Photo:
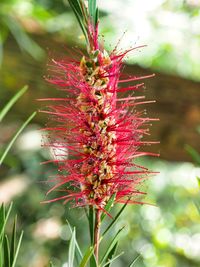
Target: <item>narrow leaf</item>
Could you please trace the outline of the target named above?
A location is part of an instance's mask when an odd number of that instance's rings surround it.
[[[128,267],[133,267],[134,265],[141,256],[142,255],[138,255],[130,264]]]
[[[1,35],[0,38],[0,67],[2,65],[3,57],[3,43],[1,39]],[[1,264],[0,266],[1,267]]]
[[[14,221],[12,233],[11,243],[10,250],[10,262],[12,265],[14,258],[15,253],[16,241],[16,230],[17,220],[17,216],[16,216]]]
[[[191,156],[196,163],[196,164],[200,165],[200,155],[193,147],[189,145],[185,145],[185,148],[186,150]]]
[[[109,264],[111,265],[117,258],[118,258],[125,253],[123,252],[122,252],[116,256],[103,265],[102,267],[106,267],[108,263]]]
[[[96,16],[96,8],[97,10],[96,4],[96,0],[88,0],[88,7],[91,20],[95,26]]]
[[[3,245],[1,241],[0,242],[0,267],[3,267],[3,248],[2,250]]]
[[[4,107],[0,112],[0,122],[2,121],[5,116],[11,108],[22,95],[27,91],[28,87],[29,86],[25,86],[19,90],[10,100]]]
[[[193,202],[196,207],[197,210],[200,215],[200,204],[196,201],[194,200]]]
[[[86,267],[87,264],[93,253],[94,249],[93,247],[89,247],[86,252],[81,262],[79,267]]]
[[[49,267],[54,267],[53,263],[51,261],[49,264]]]
[[[21,50],[23,50],[30,54],[34,59],[39,60],[43,58],[44,54],[44,50],[32,39],[29,36],[24,30],[20,23],[12,16],[8,14],[6,17],[2,17],[1,19],[2,19],[5,25],[7,25],[7,26],[17,42]]]
[[[108,257],[110,253],[114,246],[116,246],[117,242],[118,242],[119,236],[121,232],[124,228],[125,227],[123,227],[119,229],[113,238],[108,246],[108,247],[103,257],[102,256],[101,264],[107,261],[108,259]]]
[[[200,189],[200,177],[196,177],[197,179],[198,185]]]
[[[29,117],[23,124],[20,128],[16,133],[6,148],[3,154],[0,158],[0,165],[1,165],[7,154],[12,146],[16,140],[17,138],[24,129],[35,116],[36,114],[36,112],[33,112]]]
[[[95,25],[97,25],[99,17],[99,9],[97,7],[96,12],[95,21]]]
[[[81,6],[79,0],[68,0],[69,3],[77,19],[83,33],[85,37],[87,43],[88,43],[88,39],[86,26],[85,24],[83,11]],[[84,6],[84,5],[85,4],[81,5]]]
[[[12,208],[12,203],[11,203],[7,211],[5,211],[4,203],[2,206],[1,211],[3,214],[3,218],[2,216],[3,220],[3,223],[0,229],[0,241],[1,239],[2,238],[4,234],[5,226],[7,222],[9,216]]]
[[[88,215],[89,229],[91,242],[91,246],[95,245],[94,244],[94,235],[95,219],[95,212],[94,207],[90,206],[89,207],[89,217]],[[93,253],[90,258],[90,267],[95,267],[97,266],[96,259]]]
[[[10,256],[9,241],[7,235],[5,235],[4,240],[4,264],[6,267],[10,267]]]
[[[115,200],[116,194],[113,194],[107,203],[105,207],[105,209],[109,214],[110,209],[111,209]],[[106,215],[106,213],[102,213],[101,218],[101,223],[103,221]]]
[[[68,0],[69,3],[72,8],[77,12],[80,17],[83,17],[81,6],[79,0]]]
[[[85,214],[87,218],[88,219],[89,219],[89,215],[88,211],[86,207],[83,207],[85,212]]]
[[[23,231],[22,231],[19,239],[17,247],[15,253],[13,261],[11,267],[15,267],[15,266],[19,252],[19,251],[21,244],[23,236]]]
[[[90,267],[97,267],[96,257],[95,256],[93,252],[90,258]]]
[[[76,233],[75,228],[74,228],[70,242],[69,247],[68,263],[69,267],[74,267],[74,261],[75,251],[75,247]]]
[[[106,229],[103,233],[102,236],[104,236],[115,224],[126,207],[127,205],[127,203],[125,203],[114,218],[113,220]]]
[[[0,239],[1,237],[2,232],[3,233],[4,224],[5,220],[5,208],[4,204],[2,204],[0,210]]]
[[[118,243],[117,241],[109,253],[105,261],[106,263],[105,267],[109,267],[111,263],[112,258],[114,255],[116,251],[118,244]]]
[[[94,230],[95,218],[94,214],[95,215],[94,209],[91,205],[89,208],[89,228],[91,241],[91,245],[93,245],[94,239]]]
[[[75,239],[76,251],[76,253],[79,259],[82,259],[83,256],[79,245],[77,241],[77,239]],[[66,220],[67,223],[69,227],[71,234],[73,233],[72,227],[71,226],[68,220]]]

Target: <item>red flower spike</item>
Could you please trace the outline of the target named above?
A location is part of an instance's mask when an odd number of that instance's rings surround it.
[[[155,174],[144,167],[134,164],[133,160],[138,157],[146,155],[157,156],[157,154],[146,152],[138,152],[138,149],[143,145],[154,143],[155,142],[141,142],[142,136],[148,134],[148,125],[153,119],[141,117],[143,115],[135,110],[137,105],[153,102],[151,101],[139,101],[145,97],[134,97],[130,95],[126,98],[118,98],[118,92],[138,90],[143,84],[130,85],[121,88],[118,84],[132,82],[151,77],[154,75],[139,77],[129,77],[128,79],[120,80],[122,63],[124,57],[129,51],[122,53],[117,53],[115,48],[110,55],[99,45],[98,38],[98,23],[95,29],[90,25],[90,33],[91,50],[88,57],[83,56],[80,62],[72,61],[67,62],[63,61],[59,62],[52,60],[56,67],[56,73],[61,73],[56,77],[48,80],[59,87],[68,94],[61,98],[50,98],[38,99],[41,101],[51,101],[51,105],[48,106],[48,110],[45,111],[57,125],[52,127],[47,127],[48,135],[48,143],[46,142],[45,146],[49,146],[54,152],[55,159],[44,163],[53,162],[58,166],[59,172],[64,173],[55,179],[56,183],[48,192],[49,193],[65,185],[69,189],[62,191],[63,195],[54,199],[45,201],[46,202],[52,202],[63,199],[67,202],[73,200],[76,206],[94,205],[97,209],[103,210],[107,202],[113,194],[116,194],[116,202],[123,203],[127,202],[132,203],[144,203],[137,200],[137,196],[145,194],[137,189],[141,182],[150,174]]]

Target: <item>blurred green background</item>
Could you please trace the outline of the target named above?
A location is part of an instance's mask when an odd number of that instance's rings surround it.
[[[156,77],[145,82],[147,88],[139,94],[145,94],[148,100],[156,99],[157,103],[146,107],[148,116],[159,117],[160,121],[153,124],[151,139],[161,141],[160,145],[148,148],[149,151],[160,152],[161,156],[158,160],[146,157],[139,162],[160,173],[147,181],[144,186],[148,194],[145,200],[157,206],[128,206],[116,228],[122,225],[126,225],[118,251],[125,251],[122,257],[115,263],[115,267],[126,267],[134,255],[142,254],[135,267],[200,267],[200,215],[198,211],[200,204],[199,188],[197,178],[200,174],[200,141],[200,16],[200,0],[108,0],[99,0],[100,14],[100,34],[106,48],[111,51],[119,40],[119,50],[141,45],[148,45],[145,48],[132,52],[127,59],[124,73],[142,75],[156,73]],[[40,97],[51,97],[57,95],[56,89],[49,85],[45,80],[53,58],[77,57],[77,51],[85,48],[85,43],[77,22],[68,5],[67,0],[0,0],[0,109],[25,84],[29,84],[29,89],[20,99],[1,123],[0,152],[4,151],[6,145],[20,125],[35,110],[43,107],[35,100]],[[56,267],[67,267],[67,250],[70,234],[65,218],[73,225],[77,226],[77,236],[84,250],[87,246],[88,232],[83,209],[74,209],[61,203],[41,204],[50,185],[45,181],[57,170],[51,165],[40,165],[41,162],[51,157],[49,151],[41,148],[41,130],[47,119],[43,114],[38,114],[16,141],[0,170],[0,203],[14,201],[13,216],[17,212],[19,219],[18,228],[25,231],[24,237],[18,262],[18,267],[46,267],[51,258]],[[114,212],[120,207],[116,206]]]

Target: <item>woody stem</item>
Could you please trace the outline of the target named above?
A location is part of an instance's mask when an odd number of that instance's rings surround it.
[[[101,211],[98,209],[96,209],[95,214],[95,220],[94,235],[94,252],[96,259],[97,265],[98,267],[99,253],[99,247],[100,235],[100,231],[101,215]]]

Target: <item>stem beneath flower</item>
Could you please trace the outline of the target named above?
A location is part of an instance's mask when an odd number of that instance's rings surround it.
[[[99,247],[100,233],[101,216],[101,211],[100,209],[96,209],[95,214],[95,221],[94,236],[94,253],[96,258],[97,266],[98,266],[99,251]]]

